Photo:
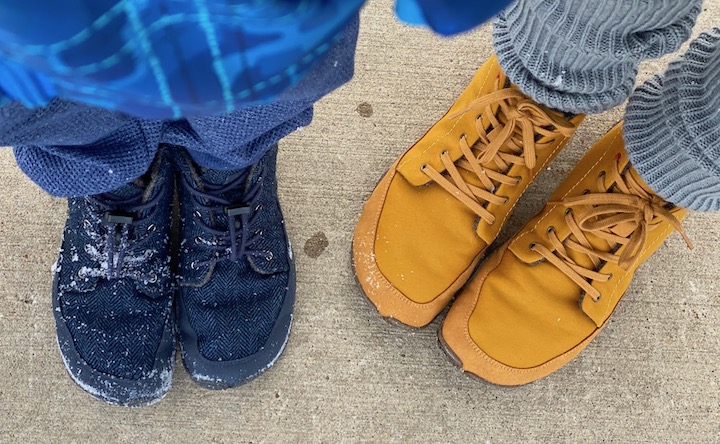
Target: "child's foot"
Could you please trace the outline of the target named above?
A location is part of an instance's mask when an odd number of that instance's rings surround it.
[[[187,153],[180,151],[175,157],[179,174],[179,193],[181,225],[178,282],[178,321],[183,361],[192,378],[205,388],[220,389],[238,386],[256,377],[273,365],[283,351],[289,336],[295,297],[295,278],[294,265],[277,196],[275,170],[277,146],[256,164],[244,170],[230,171],[204,170],[193,163]]]
[[[426,135],[396,161],[369,198],[356,228],[353,246],[355,272],[364,293],[383,317],[391,318],[414,327],[421,327],[431,322],[465,283],[498,234],[518,200],[541,169],[557,155],[583,120],[583,116],[571,117],[537,104],[510,85],[494,57],[481,67],[470,84],[445,116],[430,129]]]
[[[517,385],[532,382],[561,368],[587,346],[606,324],[627,289],[636,270],[663,242],[676,229],[685,237],[679,222],[687,214],[684,209],[670,205],[654,194],[628,162],[622,138],[622,128],[619,124],[592,148],[555,192],[546,207],[486,262],[454,303],[441,327],[440,338],[448,353],[464,370],[499,385]]]
[[[58,341],[64,363],[73,380],[90,394],[109,403],[130,406],[148,405],[161,399],[171,386],[175,347],[172,309],[173,281],[169,266],[169,238],[173,189],[170,162],[161,150],[148,176],[112,192],[90,197],[69,199],[68,217],[59,257],[54,269],[53,299]]]

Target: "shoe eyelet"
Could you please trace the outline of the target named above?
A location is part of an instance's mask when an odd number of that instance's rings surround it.
[[[608,276],[608,280],[612,280],[613,278],[613,273],[610,273]]]
[[[536,242],[532,242],[531,244],[530,242],[529,249],[532,251],[536,251],[534,250],[537,245],[537,243]]]
[[[599,294],[595,300],[594,298],[594,302],[599,302],[602,298],[602,294]]]
[[[476,116],[476,120],[481,120],[482,118],[482,114],[479,114]]]
[[[154,224],[150,224],[147,228],[147,232],[152,233],[156,231],[156,225]]]
[[[193,261],[189,264],[189,268],[193,270],[197,270],[198,269],[196,265],[195,261]]]
[[[553,226],[549,226],[546,230],[547,235],[548,234],[556,232],[555,231],[555,227]]]
[[[509,197],[504,197],[504,201],[503,201],[502,205],[505,205],[509,203],[510,199]]]
[[[260,203],[256,205],[254,210],[255,212],[260,211],[263,207],[261,203]]]
[[[467,134],[466,133],[462,133],[459,137],[459,140],[462,140],[467,138]]]
[[[573,209],[571,208],[567,208],[564,213],[565,215],[569,215],[573,214]]]
[[[424,164],[420,167],[420,171],[424,171],[429,165],[426,163]]]
[[[196,218],[202,218],[202,216],[200,212],[198,211],[194,211],[193,214]]]
[[[589,194],[590,192],[590,190],[586,188],[586,189],[583,190],[582,194],[585,195]]]
[[[263,229],[259,229],[254,232],[254,234],[255,236],[262,237],[264,233]]]
[[[270,251],[266,251],[265,254],[265,260],[268,261],[268,262],[273,260],[274,256],[272,252]]]
[[[203,239],[199,236],[196,236],[193,241],[194,241],[195,244],[200,244],[202,240]]]
[[[149,279],[148,278],[148,283],[149,283],[153,284],[158,282],[158,277],[156,273],[152,273]]]
[[[601,171],[598,176],[598,178],[604,178],[606,176],[606,172],[605,171]]]
[[[449,151],[446,149],[442,151],[441,154],[442,155],[449,155]]]

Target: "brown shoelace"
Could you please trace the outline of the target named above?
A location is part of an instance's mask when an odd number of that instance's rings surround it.
[[[533,102],[515,88],[500,88],[499,79],[495,82],[497,90],[475,101],[468,108],[448,117],[454,119],[473,111],[481,113],[476,117],[476,129],[480,139],[471,147],[465,134],[460,138],[459,143],[463,156],[454,163],[447,150],[443,151],[440,156],[449,178],[426,163],[421,169],[430,178],[489,224],[495,224],[495,216],[485,208],[487,203],[501,205],[508,202],[508,198],[496,195],[495,191],[500,184],[516,186],[522,182],[521,177],[512,177],[507,175],[512,165],[524,165],[530,169],[535,167],[537,159],[537,151],[549,147],[558,136],[565,138],[572,135],[574,127],[565,120],[563,113],[546,109]],[[467,182],[460,173],[460,168],[477,176],[482,186],[478,187]],[[487,117],[491,124],[489,133],[484,127],[482,116]],[[497,114],[492,111],[494,104],[498,106]]]
[[[598,193],[590,193],[556,202],[548,203],[566,206],[565,219],[574,239],[570,236],[563,241],[559,239],[553,227],[548,228],[548,237],[554,251],[539,243],[533,243],[530,248],[541,255],[566,275],[597,302],[601,297],[600,292],[591,285],[590,281],[607,282],[612,278],[612,274],[605,274],[598,272],[605,262],[617,264],[626,271],[635,265],[644,252],[652,228],[663,221],[667,222],[680,233],[689,248],[693,248],[692,244],[678,220],[668,208],[667,202],[655,195],[647,193],[632,176],[629,172],[619,173],[619,155],[609,177],[611,186],[609,191],[605,186],[605,175],[601,174],[598,179]],[[595,269],[589,269],[575,262],[569,254],[569,249],[589,257]],[[592,246],[585,234],[591,234],[604,240],[608,245],[608,251],[599,251]],[[616,253],[622,245],[626,248],[620,254]],[[626,238],[615,233],[630,233]]]

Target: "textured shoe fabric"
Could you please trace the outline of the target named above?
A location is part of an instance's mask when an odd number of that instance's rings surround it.
[[[466,371],[499,385],[517,385],[531,382],[558,370],[587,346],[606,324],[627,289],[636,270],[664,241],[674,230],[678,230],[689,244],[680,224],[687,212],[662,200],[642,180],[629,163],[622,136],[622,125],[618,124],[592,148],[554,193],[546,207],[485,263],[452,306],[441,328],[440,337],[450,355]]]
[[[148,175],[111,192],[93,196],[68,199],[68,216],[58,260],[54,267],[53,301],[59,348],[66,367],[72,379],[88,393],[109,403],[130,406],[148,405],[161,399],[171,387],[175,347],[175,328],[172,314],[173,280],[169,264],[169,239],[173,193],[172,170],[168,155],[163,149],[158,155]]]
[[[398,159],[377,186],[362,212],[354,235],[353,256],[356,275],[363,291],[382,316],[416,328],[431,322],[469,278],[474,269],[498,234],[518,200],[542,168],[560,152],[584,117],[570,116],[538,105],[510,84],[493,57],[480,68],[469,85],[448,112],[411,148]]]
[[[237,386],[254,378],[273,365],[283,351],[289,336],[295,297],[295,269],[277,194],[275,172],[277,149],[276,145],[257,164],[243,170],[225,171],[204,169],[196,166],[184,150],[176,149],[175,161],[178,174],[178,192],[180,208],[180,236],[177,311],[183,361],[192,378],[208,389],[222,389]]]

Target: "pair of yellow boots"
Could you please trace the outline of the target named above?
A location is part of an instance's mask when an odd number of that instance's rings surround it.
[[[382,316],[413,327],[427,326],[457,296],[439,331],[440,342],[448,354],[463,370],[500,385],[523,385],[552,373],[574,358],[604,327],[628,287],[636,268],[652,254],[673,230],[678,230],[689,244],[680,224],[687,211],[664,202],[646,185],[629,163],[619,124],[597,142],[550,198],[547,206],[476,270],[521,196],[538,174],[563,148],[585,116],[570,116],[537,104],[509,83],[494,57],[481,67],[472,81],[445,116],[395,162],[371,195],[358,222],[353,243],[353,256],[356,275],[364,293]]]

